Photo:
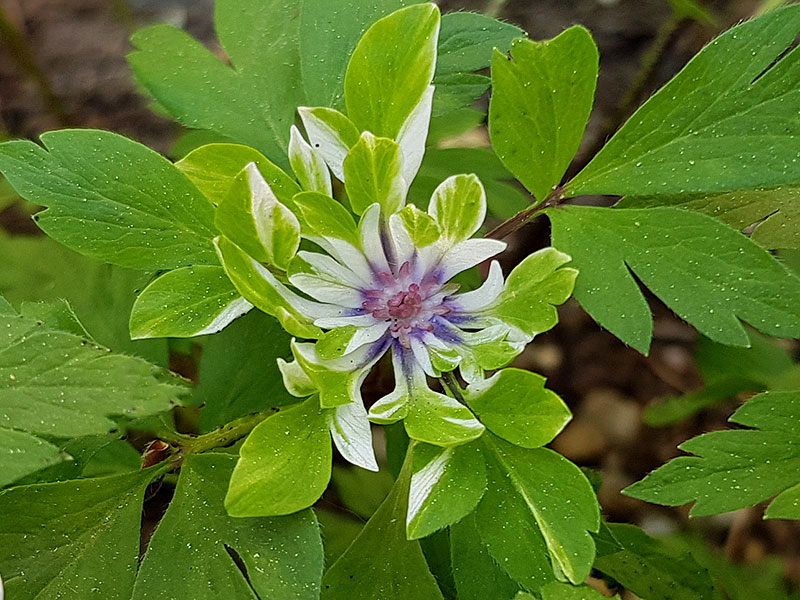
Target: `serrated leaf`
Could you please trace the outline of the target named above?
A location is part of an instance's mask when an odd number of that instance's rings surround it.
[[[489,129],[493,145],[499,157],[540,203],[560,181],[578,149],[592,107],[597,78],[599,57],[596,45],[588,31],[581,26],[573,26],[552,40],[540,42],[517,38],[511,45],[512,61],[496,50],[492,63],[492,81],[493,89],[489,112]]]
[[[212,453],[189,456],[183,463],[174,497],[150,542],[138,575],[133,595],[133,600],[168,600],[184,596],[190,588],[193,600],[208,600],[220,598],[250,598],[253,591],[261,597],[277,600],[311,600],[318,597],[323,564],[322,546],[318,524],[312,512],[308,511],[285,517],[239,519],[228,516],[223,504],[225,486],[235,463],[235,457],[225,454]],[[240,570],[239,560],[245,571]]]
[[[519,369],[509,368],[502,370],[484,381],[472,384],[467,390],[466,397],[469,406],[484,425],[495,434],[512,443],[527,448],[539,447],[549,443],[564,428],[571,418],[571,412],[557,394],[545,388],[545,378],[537,374]]]
[[[236,321],[219,333],[205,340],[199,366],[199,376],[194,394],[194,404],[204,407],[200,410],[199,426],[201,431],[206,432],[223,425],[237,418],[272,407],[286,406],[297,401],[285,391],[276,360],[290,356],[289,345],[290,337],[276,320],[258,311],[252,311],[248,315]]]
[[[131,336],[135,339],[158,337],[171,337],[182,338],[216,333],[250,310],[253,306],[239,294],[222,267],[208,266],[186,267],[168,272],[157,279],[143,290],[134,303],[130,323]]]
[[[213,223],[213,207],[192,183],[166,159],[141,144],[109,132],[94,130],[64,130],[44,133],[41,138],[45,149],[30,141],[14,141],[0,144],[0,169],[17,191],[29,201],[49,207],[34,218],[48,235],[74,250],[106,262],[140,269],[168,269],[195,264],[218,264],[211,241],[215,234]]]
[[[0,293],[16,306],[26,302],[56,301],[60,298],[69,297],[71,306],[94,340],[113,351],[136,355],[163,366],[167,364],[166,340],[147,340],[131,341],[128,322],[135,294],[148,284],[152,274],[101,263],[76,253],[46,236],[7,236],[0,234]]]
[[[361,136],[358,141],[350,150],[343,164],[346,190],[352,211],[360,215],[373,203],[380,204],[384,215],[394,214],[404,205],[408,185],[403,175],[403,154],[399,145],[391,139],[375,136],[366,130]]]
[[[519,512],[528,511],[530,538],[540,549],[529,551],[538,553],[539,572],[535,577],[532,572],[526,579],[536,587],[547,582],[548,577],[565,578],[576,584],[582,583],[590,571],[595,555],[595,545],[589,533],[597,531],[600,522],[599,507],[592,487],[579,468],[558,454],[548,449],[523,449],[512,445],[490,434],[485,434],[483,448],[490,474],[487,493],[479,506],[479,527],[482,532],[489,529],[485,526],[489,511],[498,509],[492,505],[498,500],[495,489],[505,479],[504,485],[515,498]],[[496,539],[488,548],[499,564],[506,566],[507,555],[514,550],[506,549],[502,560]],[[547,573],[540,554],[544,546],[553,570]],[[525,584],[524,578],[518,578],[507,568],[508,572],[519,582]],[[518,534],[515,527],[514,533],[508,532],[505,536]],[[524,553],[515,559],[523,560]],[[540,540],[536,542],[536,532]]]
[[[678,457],[624,490],[625,494],[642,500],[674,506],[696,501],[690,515],[697,516],[721,513],[752,505],[776,494],[777,508],[768,507],[765,518],[799,518],[800,512],[794,502],[797,494],[790,488],[800,482],[800,440],[797,435],[800,418],[800,392],[773,392],[758,395],[744,404],[729,420],[754,429],[717,431],[701,435],[681,444],[678,448],[695,455]],[[788,504],[781,497],[781,491],[794,500]]]
[[[291,198],[301,191],[299,185],[279,167],[270,161],[259,151],[247,146],[225,143],[210,143],[193,150],[175,164],[215,206],[220,204],[228,195],[236,177],[248,164],[254,163],[278,199],[284,204],[291,206]]]
[[[38,598],[60,598],[66,600],[78,600],[95,597],[111,600],[130,600],[138,563],[140,523],[145,489],[156,473],[149,470],[110,477],[17,487],[0,492],[0,571],[9,597],[21,600],[34,600]]]
[[[570,256],[553,248],[544,248],[528,256],[514,268],[507,278],[506,284],[495,305],[487,311],[532,337],[550,329],[558,323],[558,314],[555,306],[564,303],[571,296],[578,272],[574,268],[562,266],[570,261]]]
[[[656,598],[666,600],[709,600],[716,598],[708,571],[699,565],[689,552],[677,551],[655,538],[650,537],[637,527],[626,524],[603,524],[597,539],[598,556],[595,562],[595,568],[617,581],[632,592],[644,598]]]
[[[800,280],[763,249],[733,229],[707,216],[675,208],[617,209],[573,206],[547,212],[553,225],[553,244],[572,256],[572,263],[580,272],[576,283],[575,296],[589,314],[618,337],[641,352],[647,353],[652,335],[652,319],[648,305],[630,271],[674,311],[709,338],[730,345],[748,345],[748,339],[740,319],[769,335],[791,337],[800,335],[800,307],[794,299],[800,297]]]
[[[500,600],[511,600],[519,589],[519,585],[512,580],[490,555],[478,531],[474,515],[469,515],[450,528],[451,554],[453,573],[460,600],[485,600],[489,598]]]
[[[484,460],[477,446],[470,444],[447,448],[443,448],[417,442],[412,449],[412,472],[409,496],[409,507],[406,519],[408,539],[420,539],[458,521],[474,510],[486,489],[486,480]]]
[[[749,229],[754,226],[750,237],[759,244],[770,249],[783,248],[800,249],[800,189],[792,187],[784,187],[771,190],[743,190],[724,194],[704,195],[699,197],[690,195],[678,196],[627,197],[618,206],[628,208],[644,208],[656,206],[668,206],[688,209],[710,215],[740,230]]]
[[[800,106],[800,54],[796,50],[780,56],[794,42],[800,27],[800,7],[789,6],[735,27],[709,44],[674,78],[640,108],[582,171],[567,185],[566,194],[670,195],[699,192],[717,192],[780,186],[800,181],[800,155],[795,142],[800,130],[795,117]],[[732,63],[730,56],[740,57]]]
[[[324,412],[320,409],[318,397],[313,397],[308,400],[281,411],[265,420],[252,431],[241,447],[239,460],[233,473],[225,500],[225,507],[231,516],[242,517],[286,515],[309,507],[321,496],[329,481],[331,471],[332,449]]]
[[[169,410],[186,389],[176,382],[160,381],[154,377],[159,371],[141,359],[116,354],[72,334],[50,330],[35,320],[13,314],[0,314],[0,415],[0,427],[8,427],[38,435],[66,438],[105,433],[118,427],[116,420],[144,417]]]
[[[442,149],[432,148],[427,150],[418,174],[409,190],[408,201],[426,209],[430,199],[437,186],[448,177],[466,172],[476,174],[485,187],[488,212],[495,217],[506,219],[528,206],[529,197],[517,184],[513,183],[514,177],[503,165],[491,149],[485,148],[452,148]]]
[[[440,22],[439,8],[430,3],[410,6],[397,11],[373,24],[366,32],[357,45],[350,59],[345,78],[345,98],[348,116],[361,131],[369,131],[377,136],[396,139],[405,121],[422,98],[433,78]]]
[[[407,461],[391,492],[346,552],[332,565],[323,578],[322,600],[385,600],[389,598],[401,598],[409,600],[443,600],[443,596],[429,570],[418,542],[406,540],[405,516],[407,512],[411,461]],[[392,564],[388,570],[386,564]]]
[[[71,459],[69,455],[63,452],[56,446],[46,441],[27,433],[4,428],[0,428],[0,487],[4,487],[32,473]]]

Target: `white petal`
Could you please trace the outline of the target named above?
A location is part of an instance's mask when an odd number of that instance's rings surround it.
[[[380,225],[380,213],[381,209],[379,204],[375,203],[368,208],[364,213],[359,224],[362,248],[364,254],[372,265],[379,271],[390,272],[390,270],[384,250],[381,238]]]
[[[411,260],[415,252],[415,246],[400,216],[395,214],[390,217],[389,222],[390,234],[393,257],[395,267],[398,268],[404,263]]]
[[[403,124],[399,133],[397,140],[403,154],[403,177],[409,186],[412,182],[418,171],[423,159],[429,127],[434,91],[434,85],[429,85],[420,101]]]
[[[313,114],[313,108],[307,107],[298,107],[298,112],[307,133],[310,141],[318,150],[337,179],[344,181],[343,163],[350,149],[337,132],[326,122]]]
[[[360,291],[352,287],[332,282],[329,279],[306,273],[298,273],[290,276],[290,282],[296,287],[318,301],[349,308],[361,308],[363,301],[363,297]]]
[[[389,326],[387,322],[383,321],[372,325],[358,329],[350,340],[346,348],[345,353],[349,353],[362,346],[365,344],[369,344],[378,340],[385,334]]]
[[[379,471],[372,443],[372,435],[370,425],[365,408],[361,402],[354,402],[334,408],[328,414],[328,422],[331,435],[335,445],[344,458],[353,464],[372,471]]]
[[[506,243],[498,240],[488,239],[469,239],[456,244],[443,258],[440,264],[442,281],[447,281],[457,274],[483,262],[506,249]]]
[[[424,344],[418,339],[411,335],[409,338],[412,352],[416,361],[426,374],[432,377],[436,377],[436,374],[433,368],[429,354]]]
[[[364,273],[354,271],[350,268],[328,256],[323,254],[314,252],[301,251],[296,255],[309,264],[322,277],[341,285],[346,285],[356,289],[362,289],[370,285],[372,280],[371,276],[364,277]]]
[[[315,326],[325,329],[333,329],[350,325],[354,325],[358,327],[364,327],[372,325],[377,322],[376,318],[370,313],[355,315],[325,316],[319,318],[314,321]]]
[[[252,303],[241,297],[234,300],[230,303],[205,327],[194,334],[196,336],[217,333],[223,329],[234,320],[250,311],[253,307]]]
[[[361,286],[372,286],[374,282],[374,275],[372,269],[369,264],[362,251],[346,241],[335,238],[325,238],[329,246],[328,252],[341,264],[344,265],[359,279]]]
[[[407,517],[406,522],[407,526],[411,523],[428,499],[432,491],[443,475],[453,453],[453,448],[439,448],[440,454],[421,469],[412,475],[409,493]]]
[[[483,309],[492,304],[503,290],[504,282],[504,278],[500,264],[496,261],[492,261],[487,277],[483,284],[477,289],[453,297],[451,303],[459,312],[473,313]]]

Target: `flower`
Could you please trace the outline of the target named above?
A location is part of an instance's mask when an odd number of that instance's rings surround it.
[[[500,254],[507,245],[502,241],[472,237],[482,226],[486,213],[486,194],[477,175],[455,175],[442,182],[433,193],[426,212],[406,203],[408,184],[419,165],[404,169],[404,147],[413,149],[419,140],[394,141],[364,132],[348,152],[341,151],[344,141],[313,137],[310,145],[293,127],[289,160],[304,191],[280,199],[254,163],[248,164],[238,179],[241,184],[219,207],[217,221],[223,234],[216,241],[220,260],[232,282],[247,301],[279,319],[286,330],[307,341],[292,340],[293,362],[278,361],[287,391],[298,397],[317,395],[334,442],[345,458],[365,468],[377,470],[371,439],[370,423],[387,424],[402,420],[411,439],[441,446],[463,444],[479,437],[485,428],[456,390],[450,395],[430,389],[427,380],[458,369],[467,383],[484,381],[485,371],[505,367],[535,335],[551,327],[558,321],[553,305],[566,301],[573,288],[575,270],[561,268],[570,258],[550,247],[527,257],[505,280],[499,262],[491,261],[486,280],[476,289],[463,292],[454,277]],[[360,388],[374,364],[390,352],[395,380],[395,389],[366,410]],[[343,177],[352,212],[332,197],[330,170]],[[299,249],[301,237],[317,247]]]

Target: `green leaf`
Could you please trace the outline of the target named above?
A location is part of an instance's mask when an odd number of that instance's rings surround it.
[[[344,1],[335,5],[324,1],[305,2],[301,11],[300,47],[302,74],[310,105],[328,106],[340,108],[343,102],[343,84],[348,61],[362,35],[372,23],[411,2],[405,0]]]
[[[603,600],[608,597],[600,593],[591,587],[587,585],[574,586],[569,584],[553,582],[541,589],[542,600]],[[520,594],[516,600],[525,600],[533,597],[526,594]],[[616,595],[615,598],[620,598]]]
[[[53,301],[25,302],[20,305],[20,315],[42,322],[47,329],[54,329],[81,337],[91,341],[95,341],[80,321],[67,300],[61,298]]]
[[[491,82],[490,78],[473,73],[490,66],[494,47],[503,52],[508,52],[513,39],[524,36],[524,32],[515,26],[481,14],[466,12],[453,12],[443,16],[442,20],[434,85],[436,89],[434,100],[433,113],[441,119],[450,119],[472,103],[487,90]]]
[[[795,141],[800,132],[795,116],[800,106],[800,73],[797,50],[781,56],[794,41],[800,28],[800,7],[790,6],[736,26],[709,44],[674,78],[640,108],[566,188],[568,194],[666,195],[731,191],[792,184],[800,180],[800,157]],[[732,62],[730,56],[740,57]]]
[[[492,489],[502,478],[504,486],[535,520],[530,526],[532,536],[537,525],[540,542],[535,542],[538,546],[545,545],[556,576],[563,577],[576,584],[583,583],[590,570],[595,556],[595,546],[589,532],[596,532],[600,522],[599,507],[591,485],[579,468],[558,454],[548,449],[524,449],[511,445],[489,433],[484,438],[484,453],[492,474],[486,496],[479,506],[479,526],[483,533],[488,511],[502,512],[492,503],[497,501],[497,492]],[[505,565],[497,553],[498,545],[489,544],[489,550],[500,564]],[[518,535],[515,527],[509,532],[504,535]]]
[[[379,508],[347,551],[332,565],[323,578],[322,600],[385,600],[389,598],[401,598],[405,600],[443,600],[443,596],[429,570],[418,542],[406,540],[405,516],[408,508],[408,495],[410,475],[410,462],[408,459],[390,494]]]
[[[136,50],[127,56],[138,80],[166,111],[186,126],[211,130],[259,150],[277,164],[285,167],[289,133],[296,107],[304,103],[305,96],[300,69],[299,35],[301,3],[288,7],[276,0],[266,2],[223,0],[216,3],[215,20],[217,34],[232,64],[228,67],[197,41],[178,29],[165,25],[155,25],[139,31],[131,38]]]
[[[95,130],[64,130],[42,134],[41,139],[45,149],[30,141],[16,141],[0,144],[0,169],[17,191],[29,201],[49,207],[34,218],[48,235],[74,250],[106,262],[141,269],[169,269],[192,264],[218,264],[211,241],[215,234],[213,223],[213,207],[190,181],[167,160],[141,144],[112,133]]]
[[[318,355],[314,344],[306,343],[297,343],[293,340],[291,347],[294,357],[320,394],[319,401],[322,408],[333,408],[361,400],[360,388],[372,364],[364,368],[354,370],[352,365],[354,361],[351,356],[342,361],[323,361]]]
[[[399,145],[390,139],[375,136],[366,130],[350,150],[343,163],[345,186],[352,211],[360,215],[373,203],[380,203],[384,215],[389,215],[398,211],[404,204],[407,191],[407,183],[403,176],[403,155]]]
[[[138,563],[140,524],[145,489],[155,474],[152,469],[111,477],[17,487],[0,492],[0,568],[8,597],[20,600],[51,598],[74,600],[96,597],[111,600],[130,600]]]
[[[194,600],[250,598],[254,591],[259,597],[277,600],[311,600],[318,597],[323,564],[322,547],[318,525],[312,512],[308,511],[285,517],[239,519],[228,516],[223,504],[225,486],[235,463],[235,457],[225,454],[190,455],[183,464],[174,497],[150,542],[136,581],[133,600],[167,600],[184,596],[189,589]]]
[[[511,47],[511,62],[502,52],[496,51],[492,63],[492,80],[493,90],[489,113],[489,129],[493,145],[501,160],[534,195],[540,203],[560,181],[578,149],[592,107],[598,72],[599,54],[590,33],[581,26],[573,26],[552,40],[540,42],[523,39],[514,40]]]
[[[38,435],[68,438],[109,432],[118,427],[117,419],[133,419],[168,411],[185,389],[174,381],[158,380],[153,366],[140,359],[116,354],[72,334],[49,330],[36,320],[4,312],[0,317],[0,416],[0,427],[8,427]]]
[[[434,4],[427,3],[412,6],[399,10],[373,24],[366,32],[357,45],[348,65],[344,83],[346,104],[348,116],[361,131],[369,131],[377,136],[396,139],[408,117],[419,103],[433,78],[440,21],[440,12]]]
[[[769,335],[791,337],[800,335],[800,306],[791,300],[800,294],[800,281],[766,251],[736,231],[705,215],[672,208],[635,209],[613,209],[573,206],[547,212],[553,225],[553,244],[572,256],[573,264],[580,272],[574,294],[582,305],[601,325],[641,352],[647,353],[652,335],[652,320],[648,305],[630,271],[674,311],[709,338],[730,345],[748,345],[748,339],[740,319]]]
[[[535,448],[549,443],[564,428],[571,418],[571,412],[557,394],[545,388],[545,378],[537,374],[519,369],[509,368],[500,371],[490,378],[482,382],[472,384],[467,390],[467,402],[481,421],[490,431],[512,443],[527,448]]]
[[[625,524],[603,524],[596,539],[598,554],[595,564],[596,569],[613,578],[632,592],[644,598],[662,598],[666,600],[710,600],[717,597],[713,594],[713,586],[707,570],[700,566],[688,552],[675,550],[662,542],[649,536],[636,526]]]
[[[459,600],[485,600],[489,598],[499,600],[511,600],[520,588],[494,560],[489,553],[479,533],[474,515],[470,515],[450,527],[452,564]]]
[[[443,238],[452,246],[471,237],[482,225],[486,215],[486,196],[482,183],[475,174],[470,175],[457,175],[449,178],[440,184],[433,193],[427,212],[435,219],[441,230]]]
[[[297,251],[300,241],[300,223],[290,209],[280,201],[254,163],[249,163],[235,179],[228,194],[219,205],[216,212],[215,223],[220,232],[259,262],[264,262],[285,270]]]
[[[130,323],[131,336],[135,339],[155,337],[174,337],[181,338],[216,333],[250,310],[253,306],[239,294],[221,267],[210,266],[183,267],[164,274],[142,291],[133,306]]]
[[[759,244],[770,249],[783,248],[800,249],[800,188],[786,187],[770,190],[745,190],[728,193],[698,196],[687,195],[677,196],[627,197],[617,206],[628,208],[644,208],[656,206],[667,206],[683,208],[710,215],[740,230],[750,230],[750,226],[755,226],[750,237]]]
[[[754,429],[717,431],[701,435],[681,444],[679,448],[696,456],[683,456],[672,460],[643,479],[624,490],[627,495],[654,503],[676,506],[696,501],[690,515],[697,516],[722,513],[758,503],[776,494],[777,509],[770,505],[765,513],[765,518],[800,518],[796,493],[791,487],[800,482],[800,440],[797,433],[800,422],[800,392],[773,392],[757,395],[735,412],[730,421]],[[785,492],[793,501],[787,503],[780,492]]]
[[[37,437],[24,432],[4,428],[0,428],[0,487],[3,487],[39,470],[58,464],[71,459],[69,455],[63,452],[56,446]]]
[[[219,205],[228,195],[236,177],[248,164],[255,163],[259,171],[267,182],[278,200],[291,207],[292,197],[301,190],[297,182],[288,175],[279,167],[270,161],[259,151],[247,146],[225,143],[210,143],[195,149],[175,164],[214,205]]]
[[[460,520],[474,510],[486,490],[486,480],[484,460],[477,446],[470,444],[447,448],[418,443],[413,446],[412,455],[412,472],[409,496],[409,508],[406,520],[408,539],[420,539]]]
[[[225,237],[221,237],[216,240],[219,256],[226,273],[240,294],[259,309],[277,318],[288,333],[302,337],[315,338],[322,334],[317,327],[294,307],[305,301],[282,285],[270,271]]]
[[[517,265],[508,277],[503,292],[499,295],[498,303],[489,310],[494,315],[532,337],[554,327],[558,321],[558,314],[555,306],[564,303],[571,296],[578,272],[575,268],[562,266],[570,261],[570,256],[553,248],[545,248],[530,255]]]
[[[321,496],[329,481],[331,470],[332,448],[324,413],[320,408],[318,397],[313,397],[308,400],[281,411],[277,415],[267,418],[252,431],[241,447],[239,460],[233,473],[225,501],[225,506],[231,516],[240,517],[286,515],[309,507]]]
[[[276,320],[258,311],[253,311],[205,341],[199,365],[199,376],[194,395],[194,403],[203,407],[200,413],[199,426],[202,433],[224,425],[237,418],[272,407],[283,406],[297,401],[285,391],[276,362],[277,358],[286,358],[290,355],[289,346],[290,337]]]
[[[513,181],[514,177],[503,165],[491,149],[485,148],[452,148],[442,149],[432,148],[427,150],[418,174],[409,190],[408,201],[426,209],[433,193],[440,183],[451,176],[466,172],[476,174],[485,187],[488,213],[503,220],[509,218],[527,206],[529,198]]]
[[[147,340],[131,341],[128,323],[135,296],[151,279],[151,275],[145,272],[104,264],[76,253],[45,236],[7,236],[0,234],[0,293],[15,305],[27,302],[55,301],[69,296],[71,306],[93,338],[100,344],[117,352],[136,355],[163,366],[167,365],[167,349],[165,340]]]

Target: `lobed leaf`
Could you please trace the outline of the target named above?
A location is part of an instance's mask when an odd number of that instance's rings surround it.
[[[720,343],[743,346],[750,343],[740,319],[769,335],[787,337],[800,336],[800,306],[793,300],[800,295],[800,280],[767,252],[738,232],[707,216],[675,208],[622,209],[571,206],[547,211],[553,226],[553,244],[572,256],[572,264],[580,271],[575,288],[575,296],[584,308],[603,326],[642,353],[648,352],[652,333],[652,319],[649,308],[631,272],[674,311],[708,337]]]
[[[0,170],[19,193],[29,201],[48,207],[34,217],[38,224],[50,237],[83,254],[118,265],[144,269],[170,269],[188,265],[217,264],[211,241],[216,234],[213,223],[213,207],[192,183],[166,159],[141,144],[112,133],[94,130],[63,130],[42,134],[41,138],[44,148],[30,141],[14,141],[0,144]]]
[[[789,6],[738,25],[713,41],[691,60],[683,70],[644,104],[620,129],[598,154],[567,186],[566,194],[667,195],[747,190],[793,184],[800,180],[800,154],[795,141],[800,132],[800,121],[797,116],[800,105],[800,52],[796,48],[782,56],[800,31],[800,6]]]
[[[800,480],[800,440],[797,435],[800,418],[800,392],[779,392],[771,391],[758,395],[745,404],[730,418],[731,422],[753,428],[711,432],[682,443],[679,448],[696,456],[677,457],[623,491],[627,495],[647,501],[674,506],[696,501],[690,515],[697,516],[721,513],[752,505],[779,494],[766,511],[765,518],[800,518],[800,514],[796,486]]]

